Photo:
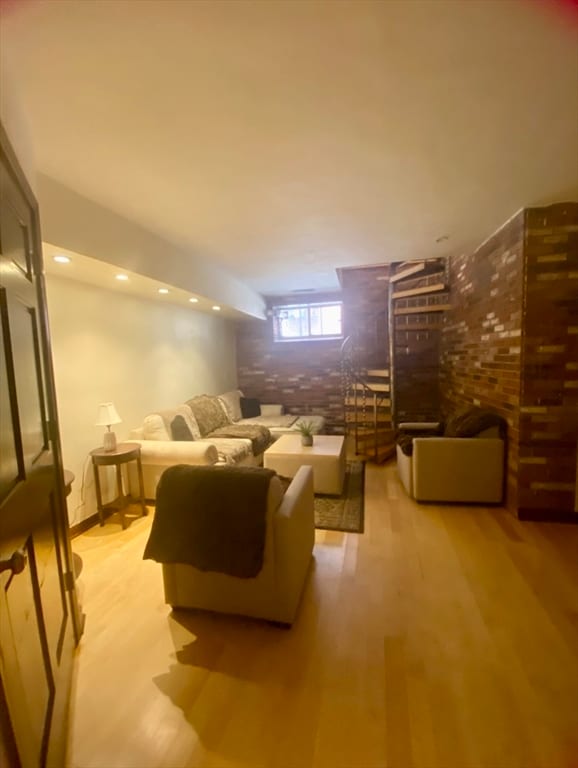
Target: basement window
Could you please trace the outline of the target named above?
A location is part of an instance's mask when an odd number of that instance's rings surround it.
[[[272,308],[273,318],[273,335],[276,342],[307,340],[336,339],[342,338],[342,302],[307,303],[276,306]]]

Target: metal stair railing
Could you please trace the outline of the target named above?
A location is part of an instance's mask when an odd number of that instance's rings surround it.
[[[367,430],[371,430],[373,434],[373,459],[377,461],[379,454],[379,422],[378,415],[380,407],[384,406],[383,401],[391,398],[391,393],[380,390],[374,389],[365,377],[365,370],[356,362],[356,348],[354,336],[348,336],[343,342],[341,348],[341,358],[342,390],[344,413],[344,422],[346,435],[351,433],[351,426],[353,422],[354,441],[356,454],[364,453],[370,457],[370,452],[367,448],[368,440]],[[364,450],[360,452],[360,428],[364,429]],[[370,407],[371,417],[367,412]],[[349,409],[353,406],[353,412]]]

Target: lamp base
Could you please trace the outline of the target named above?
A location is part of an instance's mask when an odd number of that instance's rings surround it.
[[[108,452],[112,452],[116,450],[117,446],[116,437],[115,433],[110,431],[104,432],[103,445],[104,451]]]

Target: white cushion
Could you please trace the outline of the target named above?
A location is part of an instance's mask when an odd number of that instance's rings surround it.
[[[240,398],[242,397],[242,392],[239,390],[231,390],[218,396],[219,400],[231,422],[235,422],[242,418],[242,414],[240,402]]]
[[[146,417],[143,422],[143,439],[148,440],[172,440],[171,423],[176,416],[182,416],[191,433],[194,440],[198,440],[201,437],[199,428],[195,418],[191,410],[187,405],[183,404],[171,409],[168,409],[151,414]]]
[[[167,441],[172,439],[167,431],[164,420],[157,412],[146,416],[143,422],[143,439],[161,441]]]
[[[278,416],[283,414],[283,405],[277,404],[261,404],[260,408],[262,416]]]

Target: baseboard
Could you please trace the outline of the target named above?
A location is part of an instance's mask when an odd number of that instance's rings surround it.
[[[100,520],[98,512],[96,512],[87,518],[74,525],[69,528],[69,535],[71,539],[75,538],[93,527],[100,524]],[[145,498],[145,504],[148,506],[154,506],[157,500]],[[105,509],[104,514],[105,519],[113,513],[113,510]],[[132,503],[138,503],[133,501]]]
[[[518,508],[517,513],[518,519],[522,521],[545,522],[550,522],[570,524],[578,524],[578,513],[572,511],[566,510],[538,509],[528,508]]]
[[[76,537],[88,530],[100,522],[98,513],[94,513],[94,514],[74,525],[69,528],[69,534],[71,539]]]

